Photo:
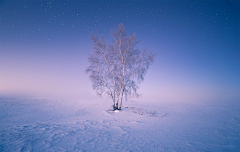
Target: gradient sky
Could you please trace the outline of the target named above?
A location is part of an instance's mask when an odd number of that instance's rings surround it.
[[[208,101],[223,100],[240,100],[240,1],[229,0],[195,1],[167,1],[135,0],[131,1],[109,0],[74,0],[25,0],[0,0],[0,34],[1,38],[0,45],[0,95],[50,95],[64,95],[71,96],[78,95],[83,98],[94,96],[90,80],[84,71],[88,65],[87,60],[88,55],[92,50],[92,43],[89,39],[89,32],[97,32],[109,40],[109,31],[120,23],[124,24],[128,34],[136,33],[137,39],[142,41],[138,46],[141,50],[146,48],[150,51],[158,53],[155,62],[150,68],[139,91],[143,96],[138,100],[171,101],[195,101],[204,100]]]

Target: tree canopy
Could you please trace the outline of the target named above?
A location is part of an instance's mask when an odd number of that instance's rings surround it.
[[[103,36],[96,34],[90,34],[90,38],[93,42],[94,46],[93,48],[93,52],[89,54],[88,61],[90,64],[86,71],[89,75],[93,85],[92,86],[98,95],[106,94],[110,96],[113,101],[113,109],[116,110],[116,109],[120,110],[122,105],[123,96],[127,97],[130,96],[134,97],[139,96],[137,92],[139,85],[144,79],[145,74],[146,74],[149,67],[154,61],[156,54],[150,52],[145,49],[143,51],[136,49],[136,45],[140,42],[136,40],[136,36],[134,33],[130,36],[128,36],[123,24],[119,24],[118,27],[111,31],[111,36],[112,40],[110,44],[106,44]]]

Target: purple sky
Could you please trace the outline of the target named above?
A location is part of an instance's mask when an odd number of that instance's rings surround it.
[[[25,95],[44,96],[49,95],[60,96],[64,95],[69,96],[78,95],[83,98],[94,96],[90,80],[84,71],[88,65],[87,60],[88,53],[92,52],[92,43],[89,39],[89,32],[97,32],[104,35],[107,40],[109,39],[109,30],[120,23],[124,24],[128,34],[136,33],[137,37],[142,42],[138,45],[140,49],[147,49],[158,54],[154,63],[150,68],[139,90],[142,96],[139,100],[147,99],[157,101],[193,101],[204,100],[208,101],[223,100],[240,100],[240,1],[173,1],[135,1],[106,0],[80,1],[34,0],[18,1],[0,0],[0,34],[1,38],[0,45],[0,95]]]

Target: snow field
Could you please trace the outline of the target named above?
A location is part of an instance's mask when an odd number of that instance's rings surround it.
[[[125,102],[125,108],[118,112],[111,111],[111,107],[107,103],[90,101],[88,102],[82,102],[75,100],[62,101],[46,100],[20,99],[0,98],[0,151],[40,151],[44,152],[61,151],[164,151],[168,152],[191,151],[191,152],[198,151],[240,151],[240,107],[238,102],[201,103],[153,102]],[[147,112],[139,112],[139,108]]]

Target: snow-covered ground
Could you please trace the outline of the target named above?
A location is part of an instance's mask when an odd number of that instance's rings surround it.
[[[125,108],[119,112],[115,112],[111,111],[110,102],[95,101],[60,100],[28,99],[0,98],[0,151],[41,151],[45,152],[52,151],[139,151],[158,151],[175,152],[213,151],[217,152],[226,151],[240,151],[240,106],[239,102],[213,102],[209,103],[205,102],[186,103],[174,102],[161,102],[133,101],[124,102]]]

